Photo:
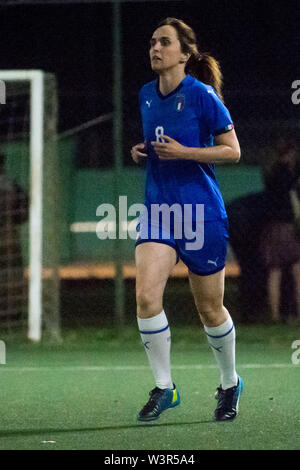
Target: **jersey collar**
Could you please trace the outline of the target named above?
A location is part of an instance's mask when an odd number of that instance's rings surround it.
[[[159,87],[159,77],[156,81],[156,90],[157,94],[160,99],[164,100],[172,96],[178,92],[183,86],[189,82],[192,77],[191,76],[187,74],[186,76],[175,89],[166,95],[164,95],[160,92]]]

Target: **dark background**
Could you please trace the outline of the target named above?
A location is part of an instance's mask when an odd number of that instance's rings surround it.
[[[222,0],[189,0],[164,2],[122,2],[123,107],[124,111],[124,164],[131,164],[128,148],[141,138],[137,95],[140,87],[153,78],[148,59],[148,41],[159,20],[167,16],[180,17],[193,27],[198,36],[200,49],[209,51],[220,61],[224,76],[224,98],[235,122],[254,122],[260,119],[290,119],[299,117],[299,108],[291,103],[291,83],[300,77],[300,0],[279,1],[263,0],[258,1]],[[12,5],[8,3],[0,7],[0,69],[41,69],[56,74],[59,94],[59,132],[64,131],[112,110],[112,42],[112,3],[60,4]],[[99,128],[87,132],[81,145],[86,147],[103,148],[101,159],[96,151],[80,152],[76,159],[79,167],[97,167],[112,165],[112,123],[105,123]]]
[[[195,29],[200,50],[211,52],[221,64],[224,77],[224,99],[234,121],[242,152],[241,164],[264,165],[277,139],[289,129],[299,142],[300,108],[291,102],[292,83],[300,78],[300,0],[277,1],[263,0],[187,0],[183,1],[122,2],[122,61],[123,69],[122,92],[123,114],[123,163],[128,166],[133,165],[129,150],[132,145],[142,140],[138,101],[138,93],[141,86],[154,78],[149,63],[148,47],[150,38],[159,21],[168,16],[180,17]],[[63,132],[113,110],[112,90],[113,86],[113,5],[109,3],[47,2],[4,2],[0,1],[0,69],[39,69],[56,74],[59,102],[58,131]],[[244,199],[238,200],[227,208],[232,227],[231,242],[242,270],[239,286],[234,279],[227,279],[226,303],[237,318],[249,319],[263,314],[266,295],[265,273],[259,263],[257,249],[260,232],[267,212],[260,193]],[[68,280],[62,283],[62,308],[65,324],[75,324],[74,312],[78,312],[78,322],[110,320],[114,296],[114,284],[110,279],[100,284],[98,280],[82,282]],[[99,169],[112,167],[114,163],[112,120],[74,135],[74,159],[77,169]],[[178,315],[194,311],[193,302],[184,280],[178,280],[166,293],[170,307]],[[126,285],[126,313],[135,310],[134,287],[131,280]],[[289,278],[284,285],[284,309],[290,310],[291,283]],[[102,304],[102,317],[95,320],[94,315],[99,315],[99,304]],[[0,133],[0,141],[8,137]],[[177,303],[182,298],[182,306]]]

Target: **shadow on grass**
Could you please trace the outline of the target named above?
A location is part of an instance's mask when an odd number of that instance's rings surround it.
[[[15,436],[27,436],[43,434],[65,433],[88,432],[94,432],[120,430],[128,430],[132,429],[157,427],[171,427],[203,424],[207,424],[216,423],[213,419],[211,420],[194,421],[184,422],[162,423],[153,422],[132,424],[132,425],[109,426],[95,427],[84,427],[80,428],[60,429],[49,428],[35,429],[6,430],[0,430],[0,438]]]

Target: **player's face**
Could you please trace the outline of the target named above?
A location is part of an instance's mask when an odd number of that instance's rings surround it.
[[[177,67],[180,62],[183,58],[181,49],[181,45],[177,35],[177,30],[173,27],[168,25],[164,25],[155,30],[150,41],[150,58],[152,70],[156,71],[158,73]]]

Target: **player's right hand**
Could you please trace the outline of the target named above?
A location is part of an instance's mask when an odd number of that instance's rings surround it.
[[[147,157],[148,156],[147,153],[145,153],[146,148],[145,143],[139,143],[137,144],[131,148],[131,156],[135,163],[139,163],[141,158]]]

